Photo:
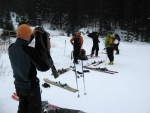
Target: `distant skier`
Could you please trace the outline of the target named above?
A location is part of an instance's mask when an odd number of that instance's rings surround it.
[[[80,54],[80,50],[83,44],[83,38],[79,32],[75,32],[73,35],[73,36],[70,40],[70,42],[73,46],[73,53],[74,59],[73,63],[74,63],[78,64],[79,54]]]
[[[92,50],[91,50],[91,57],[93,57],[94,53],[95,52],[95,57],[98,57],[98,52],[99,52],[99,43],[101,42],[99,41],[98,37],[99,37],[99,33],[96,32],[92,32],[91,34],[87,35],[92,38],[93,42]],[[95,51],[96,51],[96,52]]]
[[[113,55],[114,49],[114,38],[115,38],[112,34],[108,34],[106,37],[105,44],[105,46],[107,54],[108,57],[110,62],[109,61],[108,65],[113,65],[114,59],[114,53]]]
[[[116,54],[119,54],[119,49],[118,48],[120,41],[120,37],[116,32],[115,37],[114,46],[114,50],[116,50]]]

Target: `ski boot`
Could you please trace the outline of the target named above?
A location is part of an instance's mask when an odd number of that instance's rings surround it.
[[[90,54],[91,57],[93,57],[93,54]]]
[[[112,61],[107,64],[109,65],[113,65],[113,61]]]

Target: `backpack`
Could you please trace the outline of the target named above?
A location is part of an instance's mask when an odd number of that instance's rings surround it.
[[[42,60],[44,60],[47,65],[51,68],[52,73],[54,76],[54,78],[60,77],[59,76],[53,62],[53,60],[50,54],[50,49],[51,45],[50,45],[51,43],[50,42],[49,33],[45,31],[42,27],[37,27],[34,29],[39,31],[37,33],[36,31],[35,40],[35,48],[39,53],[41,56]]]
[[[114,40],[115,40],[113,36],[110,36],[109,41],[109,45],[112,46],[114,45]]]
[[[53,63],[53,61],[50,54],[50,44],[49,33],[45,31],[42,27],[36,27],[35,30],[39,30],[38,31],[35,36],[35,48],[39,53],[41,56],[41,57],[46,63],[49,67],[52,67]]]
[[[84,49],[80,49],[79,60],[88,60],[88,59],[86,55],[86,51]]]

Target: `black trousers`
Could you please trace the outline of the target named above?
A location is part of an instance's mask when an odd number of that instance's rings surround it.
[[[119,48],[118,50],[119,43],[114,45],[114,50],[116,50],[116,53],[120,54],[119,53]]]
[[[113,50],[114,52],[114,47],[108,47],[106,48],[108,59],[109,57],[110,62],[114,61],[114,57]]]
[[[25,89],[17,88],[16,86],[16,91],[19,98],[19,102],[18,111],[17,113],[41,113],[41,95],[40,88],[38,85],[38,87],[30,89]]]
[[[73,57],[74,55],[74,62],[78,62],[76,61],[80,58],[79,57],[81,46],[74,46]]]
[[[98,56],[99,46],[97,45],[93,45],[91,53],[93,56],[95,49],[96,51],[95,55]]]

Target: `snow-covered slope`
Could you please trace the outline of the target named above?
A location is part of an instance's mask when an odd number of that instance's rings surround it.
[[[94,61],[102,60],[106,60],[106,64],[104,63],[97,67],[107,67],[108,69],[118,71],[119,73],[113,75],[94,71],[89,72],[84,74],[85,84],[85,88],[87,95],[84,95],[84,89],[83,78],[78,79],[79,90],[80,98],[77,97],[78,93],[73,93],[55,86],[51,85],[51,88],[43,88],[42,85],[44,83],[43,78],[48,78],[54,81],[61,81],[62,83],[66,83],[71,86],[75,88],[77,87],[76,82],[75,74],[72,70],[62,75],[56,79],[51,75],[51,70],[44,72],[38,72],[38,76],[40,79],[40,83],[42,91],[42,100],[47,100],[51,103],[58,106],[66,108],[77,109],[83,110],[88,113],[150,113],[150,81],[149,83],[150,78],[149,73],[150,55],[149,50],[150,52],[150,45],[145,43],[135,42],[133,43],[121,42],[119,47],[120,51],[120,55],[115,55],[114,65],[112,66],[107,65],[108,61],[106,54],[102,54],[104,46],[104,39],[100,37],[100,45],[99,58],[92,59],[82,62],[86,65]],[[0,107],[1,105],[0,113],[16,113],[17,111],[18,102],[12,99],[11,96],[15,90],[13,82],[14,80],[12,71],[7,53],[3,53],[0,58],[0,95]],[[59,34],[59,31],[54,33],[55,32],[48,29],[47,30],[51,35],[51,42],[52,46],[51,50],[51,54],[57,69],[65,68],[73,65],[71,58],[71,51],[74,49],[70,43],[70,37],[65,36],[53,35],[54,34]],[[92,40],[85,35],[83,35],[84,43],[83,47],[86,51],[87,54],[90,54],[92,46]],[[82,69],[81,61],[77,66],[77,70],[81,71]]]

